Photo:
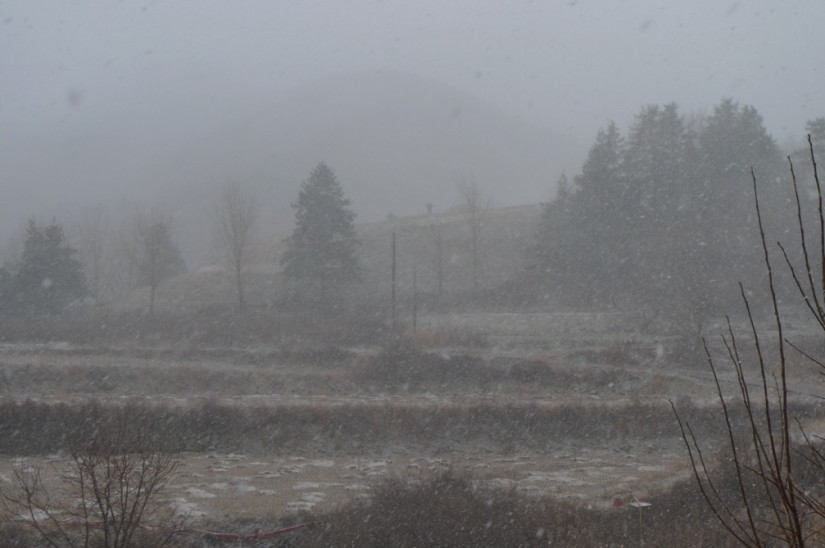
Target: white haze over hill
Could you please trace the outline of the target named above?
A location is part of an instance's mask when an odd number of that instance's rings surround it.
[[[287,230],[294,220],[290,204],[296,199],[300,183],[321,159],[334,168],[361,222],[424,212],[427,202],[440,211],[458,204],[457,180],[475,180],[497,206],[550,200],[560,173],[581,161],[580,152],[559,135],[516,119],[466,93],[437,82],[401,72],[381,71],[322,78],[270,102],[244,105],[245,114],[197,134],[169,149],[142,148],[143,154],[137,159],[104,132],[89,132],[82,141],[61,136],[23,149],[4,161],[9,170],[34,179],[28,190],[31,211],[59,214],[102,202],[117,205],[127,212],[143,203],[162,204],[174,213],[176,230],[190,259],[198,263],[209,259],[208,227],[221,184],[232,179],[249,185],[258,198],[268,232]],[[68,175],[75,181],[44,195],[37,182],[66,179]],[[48,155],[49,162],[38,162],[34,152]]]
[[[31,214],[66,221],[69,214],[100,203],[116,208],[115,218],[158,203],[176,214],[175,226],[189,257],[203,258],[215,187],[230,178],[260,188],[261,208],[272,232],[289,226],[298,185],[319,159],[335,168],[362,222],[421,211],[427,201],[442,209],[456,202],[455,177],[473,177],[498,206],[548,200],[562,170],[573,176],[598,129],[614,118],[624,128],[643,104],[678,101],[683,112],[706,111],[726,96],[757,107],[777,139],[800,138],[806,120],[825,114],[825,73],[819,56],[825,3],[818,0],[698,1],[678,3],[655,0],[609,1],[388,0],[243,2],[208,0],[98,2],[91,0],[37,2],[4,0],[0,6],[0,241]]]
[[[358,215],[358,222],[372,222],[393,215],[423,214],[426,203],[432,203],[436,212],[458,204],[457,181],[474,179],[496,206],[545,201],[552,197],[557,179],[568,164],[571,169],[580,158],[562,137],[513,118],[467,94],[441,84],[404,73],[383,71],[335,77],[319,81],[170,153],[153,171],[152,179],[169,189],[184,181],[208,195],[229,178],[249,182],[262,198],[268,226],[285,231],[294,222],[290,203],[295,201],[300,183],[321,159],[334,168]],[[184,198],[185,190],[180,196],[170,195],[169,201],[177,203]],[[203,214],[191,208],[183,208],[182,214]]]

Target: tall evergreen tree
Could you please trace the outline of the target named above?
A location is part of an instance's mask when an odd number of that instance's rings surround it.
[[[591,148],[583,165],[581,174],[574,178],[575,185],[581,190],[581,194],[584,201],[583,206],[592,211],[597,212],[602,220],[601,225],[609,225],[623,194],[622,183],[622,158],[624,150],[624,141],[617,126],[614,122],[610,122],[606,128],[599,130],[595,142]]]
[[[742,202],[741,195],[750,185],[750,169],[754,170],[758,179],[774,183],[783,168],[779,148],[765,128],[761,116],[753,106],[742,106],[730,99],[725,99],[715,108],[713,113],[705,122],[700,132],[698,142],[700,153],[700,176],[706,185],[704,194],[699,196],[704,202],[704,209],[727,211],[736,208],[751,215],[751,204]]]
[[[633,200],[627,204],[628,213],[632,213],[636,222],[645,225],[660,225],[673,223],[673,216],[683,203],[684,195],[688,192],[693,160],[693,139],[678,111],[677,103],[670,103],[662,107],[649,105],[641,110],[628,136],[624,159],[624,167]]]
[[[70,302],[87,294],[82,264],[76,257],[76,250],[66,244],[63,228],[54,221],[46,226],[39,225],[34,219],[30,219],[26,229],[26,237],[19,267],[13,281],[16,304],[29,311],[55,313],[60,311]]]
[[[566,175],[560,179],[558,193],[552,202],[545,204],[535,244],[531,249],[531,268],[543,278],[541,285],[554,291],[561,301],[571,303],[598,303],[610,298],[609,283],[614,274],[606,265],[615,263],[613,257],[621,240],[618,236],[623,223],[620,204],[623,197],[622,157],[624,145],[623,139],[616,125],[612,122],[605,128],[600,130],[579,175],[575,176],[572,188],[568,185]]]
[[[747,200],[740,199],[750,194],[750,169],[752,165],[770,188],[762,196],[765,204],[774,205],[778,152],[757,111],[726,99],[715,110],[712,116],[698,123],[687,124],[675,103],[642,108],[624,139],[613,123],[599,132],[572,190],[545,208],[534,253],[539,272],[546,272],[551,284],[567,302],[613,306],[642,313],[645,318],[692,334],[715,312],[714,308],[729,292],[725,284],[735,283],[749,260],[757,258],[752,247],[758,243]]]
[[[628,178],[624,167],[626,142],[615,123],[610,122],[606,128],[599,131],[583,165],[581,175],[574,178],[578,191],[574,197],[571,212],[572,222],[577,231],[570,236],[576,241],[575,253],[569,255],[579,271],[575,293],[600,305],[615,301],[615,289],[626,276],[624,272],[627,266],[630,218],[629,207],[631,196],[628,187]]]
[[[632,294],[637,303],[645,308],[647,316],[670,321],[683,319],[684,286],[682,256],[693,243],[691,223],[685,221],[685,203],[692,190],[695,159],[694,135],[688,129],[674,102],[663,106],[645,106],[637,116],[628,136],[623,165],[626,174],[629,199],[624,205],[628,221],[628,229],[625,234],[625,256],[620,269],[625,274],[621,279],[620,291]],[[676,307],[668,305],[677,302],[681,305]]]
[[[543,285],[551,285],[557,288],[567,284],[569,280],[567,274],[571,266],[566,256],[568,251],[569,238],[565,238],[567,233],[566,224],[570,222],[572,203],[574,196],[566,174],[563,173],[558,182],[555,199],[542,205],[542,213],[534,245],[529,249],[531,267],[537,272]]]
[[[738,280],[744,272],[759,272],[760,253],[752,202],[741,198],[751,195],[751,168],[760,183],[760,200],[766,213],[765,220],[770,224],[783,207],[783,185],[778,184],[783,165],[780,151],[773,138],[769,135],[757,110],[751,106],[742,106],[729,98],[719,104],[700,130],[698,141],[700,160],[698,164],[697,187],[693,193],[690,207],[695,225],[700,230],[699,239],[706,244],[704,252],[708,257],[708,262],[717,265],[717,280]]]
[[[285,275],[288,279],[319,282],[321,291],[321,300],[325,300],[327,288],[332,284],[354,281],[359,278],[359,267],[356,254],[357,241],[354,224],[355,215],[333,170],[321,161],[302,184],[297,202],[293,204],[296,223],[293,232],[287,241],[287,248],[281,260]]]

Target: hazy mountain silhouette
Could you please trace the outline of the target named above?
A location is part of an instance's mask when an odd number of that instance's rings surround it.
[[[357,222],[379,221],[389,214],[404,215],[423,212],[428,201],[440,212],[459,202],[456,183],[459,178],[474,179],[497,206],[550,200],[562,170],[575,171],[582,153],[574,143],[566,143],[559,135],[524,122],[457,89],[407,73],[382,71],[343,75],[315,81],[283,96],[268,98],[258,89],[246,103],[231,106],[238,114],[234,120],[223,111],[209,131],[209,120],[193,121],[192,134],[183,138],[177,121],[178,142],[162,147],[152,142],[136,151],[134,143],[117,150],[103,125],[74,139],[92,139],[73,159],[68,173],[57,166],[35,169],[39,185],[50,176],[64,179],[56,184],[74,184],[81,191],[72,193],[72,203],[111,201],[116,189],[123,189],[125,201],[161,204],[175,214],[175,229],[191,263],[207,261],[210,247],[207,237],[219,185],[231,178],[249,184],[258,193],[262,212],[262,236],[291,227],[294,218],[290,205],[296,199],[300,184],[319,160],[328,163],[336,172],[358,216]],[[37,156],[46,160],[66,155],[66,136],[56,136],[52,144],[40,142]],[[96,180],[107,186],[104,193],[94,191]],[[110,122],[122,135],[124,116],[120,126]]]
[[[390,214],[403,215],[422,212],[429,201],[438,212],[458,203],[456,181],[461,177],[474,179],[497,206],[548,201],[563,169],[575,170],[571,145],[549,131],[525,123],[444,84],[404,73],[386,71],[354,74],[319,80],[260,108],[256,112],[174,152],[159,169],[158,177],[172,185],[184,181],[218,184],[229,177],[248,182],[259,189],[266,209],[273,214],[272,224],[283,230],[294,221],[289,203],[295,201],[300,184],[319,160],[327,162],[336,172],[357,213],[359,222],[379,220]]]

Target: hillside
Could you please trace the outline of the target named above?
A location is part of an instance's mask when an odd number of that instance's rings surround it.
[[[268,226],[288,231],[294,218],[290,205],[295,199],[301,182],[321,159],[334,169],[361,222],[374,222],[392,214],[406,216],[425,211],[425,203],[434,203],[436,211],[444,211],[459,202],[456,182],[460,177],[475,180],[497,207],[546,201],[554,194],[556,181],[564,169],[576,170],[578,158],[570,151],[573,147],[553,132],[527,124],[463,92],[431,80],[404,73],[388,71],[344,75],[315,82],[260,107],[246,116],[175,150],[158,165],[153,179],[172,189],[168,202],[182,204],[178,214],[186,247],[197,249],[198,237],[202,232],[198,221],[218,186],[230,178],[252,184],[260,198]],[[195,189],[202,204],[190,202]]]
[[[100,204],[110,206],[114,219],[131,216],[138,207],[149,205],[175,213],[175,231],[189,265],[198,268],[212,259],[211,225],[219,186],[232,179],[251,185],[260,203],[262,235],[290,229],[294,219],[290,204],[296,199],[300,183],[321,159],[335,170],[362,224],[377,221],[390,214],[406,216],[424,212],[426,202],[442,213],[459,202],[456,179],[474,179],[497,207],[550,200],[562,170],[576,170],[582,150],[551,130],[534,126],[445,83],[402,72],[383,71],[337,75],[312,82],[279,95],[251,89],[245,98],[215,100],[210,113],[195,115],[198,110],[182,108],[177,116],[170,105],[155,104],[144,110],[139,123],[127,119],[128,104],[121,113],[101,120],[84,120],[89,126],[68,128],[61,134],[22,136],[14,149],[0,154],[6,178],[16,185],[15,195],[0,208],[7,231],[29,215],[66,220],[86,208]],[[192,101],[206,102],[207,94]]]

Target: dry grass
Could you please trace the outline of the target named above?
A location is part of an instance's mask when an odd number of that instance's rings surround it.
[[[563,367],[539,359],[494,358],[483,359],[474,355],[425,352],[421,347],[407,340],[401,340],[384,348],[380,353],[371,357],[353,371],[353,379],[357,384],[375,386],[384,389],[424,390],[437,391],[442,390],[487,392],[493,390],[498,392],[509,391],[522,393],[539,391],[547,395],[559,390],[569,394],[618,391],[624,387],[639,387],[642,382],[637,374],[622,368]]]
[[[413,335],[412,329],[408,327],[405,331],[405,336],[413,341],[422,348],[435,349],[448,347],[481,348],[487,348],[490,344],[484,335],[467,330],[429,327],[431,328],[418,328]]]
[[[316,454],[320,450],[334,451],[338,454],[380,454],[389,447],[400,448],[427,456],[456,447],[477,448],[501,452],[540,451],[561,443],[588,445],[593,443],[616,444],[649,440],[672,442],[678,439],[678,428],[666,405],[635,402],[619,405],[562,405],[469,403],[421,405],[415,402],[371,402],[338,404],[302,403],[239,406],[210,400],[184,405],[163,405],[140,399],[132,399],[123,404],[104,404],[93,401],[81,404],[7,401],[0,403],[0,453],[15,455],[48,454],[65,449],[67,441],[85,429],[106,423],[113,405],[122,406],[136,424],[149,425],[155,443],[163,450],[198,452],[215,451],[279,455]],[[707,424],[711,439],[718,438],[722,431],[714,427],[715,411],[700,407],[680,409],[695,424]]]
[[[123,311],[89,307],[73,310],[61,315],[14,316],[0,315],[0,342],[39,342],[62,341],[75,344],[101,346],[116,344],[134,344],[144,347],[171,345],[180,348],[207,346],[228,348],[262,343],[293,344],[309,341],[327,346],[351,345],[375,343],[384,340],[388,334],[384,316],[369,308],[351,309],[304,309],[293,312],[286,308],[252,307],[241,315],[227,308],[209,307],[183,313],[157,312],[150,316],[138,311]]]
[[[644,473],[615,465],[617,459],[634,462],[633,454],[651,457],[682,451],[677,425],[663,397],[702,379],[660,360],[653,371],[651,346],[634,343],[578,346],[572,351],[494,358],[495,346],[474,354],[449,355],[424,351],[422,343],[460,345],[466,333],[438,330],[420,332],[419,345],[401,344],[366,351],[358,345],[376,335],[374,317],[360,325],[354,316],[339,325],[328,340],[318,335],[329,326],[312,327],[309,317],[293,322],[284,315],[266,331],[266,313],[258,311],[257,319],[240,322],[227,334],[232,314],[210,325],[214,317],[199,318],[179,340],[175,318],[161,318],[144,336],[128,338],[129,323],[125,315],[107,324],[106,333],[84,339],[89,324],[56,325],[54,333],[78,333],[78,341],[104,339],[111,345],[6,347],[0,364],[0,452],[9,455],[59,455],[76,433],[104,424],[113,407],[126,408],[135,424],[150,425],[157,448],[190,452],[204,459],[213,454],[242,453],[247,460],[271,463],[297,456],[338,461],[377,460],[393,455],[457,462],[456,454],[499,461],[494,476],[401,475],[375,487],[372,502],[350,502],[334,511],[321,506],[313,529],[274,541],[304,546],[546,545],[551,534],[555,545],[585,546],[686,545],[725,546],[696,498],[695,486],[685,482],[662,494],[661,476],[631,492],[655,505],[641,510],[629,506],[630,496],[622,491],[622,507],[605,511],[602,502],[611,500],[619,480]],[[528,495],[517,465],[526,454],[570,460],[567,478],[582,479],[585,467],[613,467],[618,481],[606,471],[604,492],[587,492],[594,508]],[[228,494],[211,517],[214,527],[232,531],[276,528],[277,513],[255,514],[279,495],[273,484],[260,483],[252,495]],[[683,396],[676,406],[715,448],[722,447],[723,432],[717,411]],[[522,490],[495,489],[488,478],[505,478]],[[798,406],[795,411],[807,418],[823,417],[813,406]],[[548,461],[535,468],[552,475],[565,467]],[[206,489],[213,483],[193,476],[186,487]],[[251,472],[230,467],[222,475],[238,479]],[[560,481],[543,493],[576,491]],[[205,545],[204,539],[181,539],[182,544]],[[408,517],[396,528],[389,515]],[[482,474],[490,469],[465,466]],[[295,343],[303,328],[308,337]],[[671,476],[681,476],[684,470],[674,468]],[[598,473],[585,478],[598,484]],[[202,475],[219,474],[216,467]],[[431,534],[422,541],[419,531]]]

